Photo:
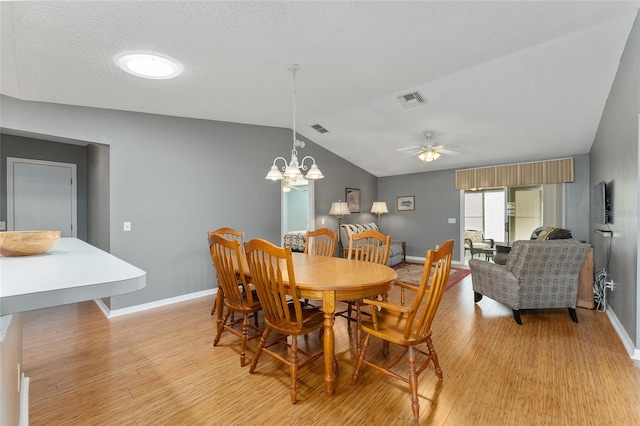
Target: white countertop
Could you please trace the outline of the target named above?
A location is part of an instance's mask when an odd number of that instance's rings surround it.
[[[0,315],[4,315],[31,310],[123,294],[144,288],[146,284],[146,272],[114,256],[75,238],[62,238],[45,254],[34,256],[12,257],[0,257]]]

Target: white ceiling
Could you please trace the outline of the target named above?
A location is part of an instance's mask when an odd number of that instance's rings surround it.
[[[640,5],[640,1],[546,2],[200,2],[172,1],[18,2],[1,1],[0,93],[19,99],[291,128],[292,122],[292,78],[287,66],[294,62],[303,66],[297,77],[297,130],[302,135],[377,176],[382,176],[563,157],[589,151],[623,50]],[[154,52],[181,62],[185,73],[172,80],[142,80],[115,67],[114,59],[124,52]],[[454,146],[462,155],[444,156],[429,164],[395,150],[423,143],[425,130],[434,132],[434,143]],[[404,109],[395,97],[417,89],[428,99],[427,105]],[[331,131],[323,136],[308,126],[318,123]]]

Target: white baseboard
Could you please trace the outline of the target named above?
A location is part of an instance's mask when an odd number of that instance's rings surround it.
[[[112,318],[133,313],[135,313],[159,307],[181,302],[190,300],[215,294],[217,293],[217,288],[205,290],[156,301],[120,309],[112,310],[107,307],[101,299],[94,300],[103,313],[108,318]]]
[[[640,360],[640,349],[634,347],[633,342],[622,325],[613,311],[607,306],[606,313],[612,324],[617,333],[622,341],[625,348],[632,359],[636,360]]]

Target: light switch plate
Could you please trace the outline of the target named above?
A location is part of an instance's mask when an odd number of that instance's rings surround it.
[[[448,223],[451,224],[455,224],[457,222],[456,218],[448,218]]]
[[[123,229],[126,233],[127,232],[131,231],[131,222],[124,222],[123,225]]]

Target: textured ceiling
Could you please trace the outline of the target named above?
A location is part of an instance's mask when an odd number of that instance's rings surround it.
[[[377,176],[564,157],[589,151],[623,50],[640,5],[639,1],[621,2],[205,2],[168,1],[162,2],[35,2],[0,2],[0,93],[20,99],[282,127],[292,126],[291,95],[292,78],[287,68],[293,62],[303,66],[297,77],[297,132]],[[186,70],[173,80],[144,80],[122,72],[113,62],[121,53],[137,51],[156,53],[178,60]],[[461,155],[445,156],[429,164],[396,150],[422,144],[426,129],[434,133],[433,143],[452,146]],[[428,104],[405,110],[395,98],[400,95],[417,89],[427,98]],[[321,135],[308,126],[318,122],[331,132]]]

